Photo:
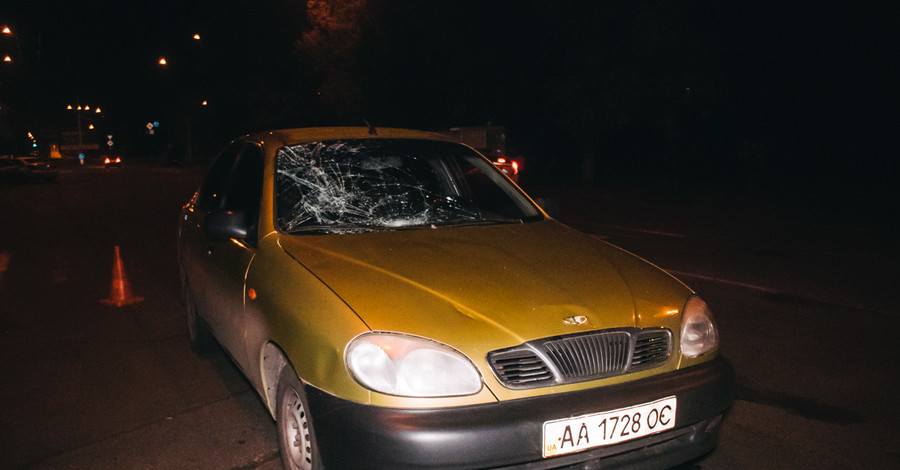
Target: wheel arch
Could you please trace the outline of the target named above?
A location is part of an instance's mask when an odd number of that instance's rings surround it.
[[[262,370],[262,374],[265,404],[267,409],[272,417],[277,420],[277,399],[278,383],[281,372],[287,366],[293,368],[293,367],[281,347],[272,341],[266,343],[261,352]]]

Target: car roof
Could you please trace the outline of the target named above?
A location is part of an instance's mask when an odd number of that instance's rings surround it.
[[[247,135],[243,139],[270,145],[281,146],[313,141],[347,139],[420,139],[453,142],[457,141],[441,134],[426,131],[392,128],[342,127],[314,127],[310,128],[300,128],[275,130]]]

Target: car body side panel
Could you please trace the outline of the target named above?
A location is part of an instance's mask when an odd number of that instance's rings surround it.
[[[251,265],[247,278],[247,289],[254,289],[256,299],[247,299],[246,312],[245,348],[256,359],[252,382],[256,385],[262,383],[265,343],[272,342],[283,351],[302,380],[332,393],[349,394],[355,401],[368,402],[368,392],[357,384],[344,370],[343,357],[344,348],[352,338],[369,330],[353,311],[323,283],[281,249],[277,237],[267,237],[260,242],[256,261]]]
[[[213,244],[213,253],[210,257],[210,275],[214,280],[206,292],[193,294],[208,297],[207,304],[210,308],[209,314],[216,312],[218,323],[210,324],[216,337],[242,370],[251,371],[255,365],[254,357],[248,355],[244,343],[245,319],[244,308],[245,294],[245,275],[256,251],[244,242],[234,239],[230,239]]]
[[[187,204],[183,210],[179,252],[192,296],[200,315],[208,325],[218,341],[232,357],[242,370],[248,371],[249,359],[243,345],[244,317],[243,309],[244,301],[244,277],[251,260],[255,254],[255,250],[245,242],[233,239],[223,240],[215,240],[205,234],[202,227],[205,215],[194,209],[193,204]]]

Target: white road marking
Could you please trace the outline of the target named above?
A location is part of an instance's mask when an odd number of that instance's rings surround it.
[[[835,307],[863,311],[890,316],[900,316],[900,312],[886,310],[860,304],[843,303],[806,296],[802,295],[792,294],[774,289],[736,281],[690,273],[672,270],[665,270],[678,277],[692,278],[755,290],[769,294],[781,294],[815,303],[829,305]]]
[[[671,270],[665,270],[674,275],[681,277],[689,277],[709,281],[725,284],[732,285],[774,294],[781,291],[769,288],[746,283],[719,278],[684,272]]]

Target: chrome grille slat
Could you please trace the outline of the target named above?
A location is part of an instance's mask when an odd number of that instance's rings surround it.
[[[525,350],[511,350],[496,354],[491,359],[491,365],[504,382],[513,383],[530,388],[544,382],[553,380],[553,375],[543,361],[533,352],[533,351]]]
[[[528,342],[516,347],[495,351],[488,354],[488,361],[501,383],[510,388],[521,389],[578,382],[613,376],[657,366],[666,361],[671,353],[672,333],[666,328],[620,328],[547,338]]]
[[[613,373],[624,369],[627,363],[628,349],[630,345],[630,334],[622,332],[615,332],[598,335],[582,336],[548,341],[544,343],[544,347],[557,366],[561,373],[568,378],[599,375]]]
[[[635,347],[634,358],[632,361],[632,367],[649,363],[658,362],[660,358],[664,358],[668,357],[669,349],[669,336],[667,330],[656,330],[643,333],[637,337]]]

